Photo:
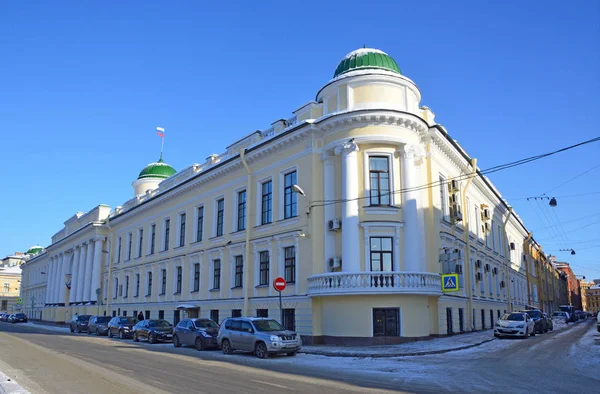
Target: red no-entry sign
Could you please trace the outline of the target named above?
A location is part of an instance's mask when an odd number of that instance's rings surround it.
[[[285,290],[287,284],[284,278],[280,277],[278,277],[274,280],[273,285],[274,289],[280,292],[284,290]]]

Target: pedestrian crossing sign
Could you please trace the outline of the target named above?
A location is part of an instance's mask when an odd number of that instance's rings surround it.
[[[22,300],[21,298],[17,298],[16,303],[17,305],[21,305],[22,304]]]
[[[444,274],[446,275],[442,275],[442,290],[445,292],[454,292],[459,291],[458,280],[458,274]]]

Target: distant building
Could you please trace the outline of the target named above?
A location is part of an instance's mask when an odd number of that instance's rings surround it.
[[[586,307],[585,311],[592,313],[598,313],[600,309],[600,285],[595,285],[590,287],[585,290],[586,294],[585,299],[586,297]]]
[[[0,312],[9,313],[14,313],[15,311],[20,309],[20,305],[16,305],[20,295],[21,283],[21,268],[20,263],[9,267],[0,267]]]
[[[585,277],[583,277],[580,281],[580,287],[582,299],[582,305],[583,311],[588,311],[589,305],[589,301],[587,295],[587,290],[591,287],[595,285],[595,283],[590,281],[590,282],[585,281]]]
[[[567,278],[568,289],[569,303],[574,306],[576,310],[582,310],[582,300],[580,286],[580,282],[572,270],[569,264],[565,262],[555,262],[554,266],[565,274]]]

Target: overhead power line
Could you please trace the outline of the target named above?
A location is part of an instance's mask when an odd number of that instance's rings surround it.
[[[549,193],[563,186],[580,177],[594,170],[595,169],[600,167],[600,164],[597,165],[585,171],[566,181],[555,187],[544,193],[543,194],[543,195],[547,195],[547,193]]]

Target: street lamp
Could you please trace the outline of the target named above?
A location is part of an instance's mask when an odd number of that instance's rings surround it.
[[[293,192],[294,192],[301,195],[307,199],[307,206],[306,213],[308,217],[310,215],[311,207],[311,203],[303,189],[298,185],[297,184],[293,184],[291,188]]]
[[[564,251],[569,252],[569,250],[571,255],[576,255],[576,252],[572,249],[559,249],[559,251]]]

